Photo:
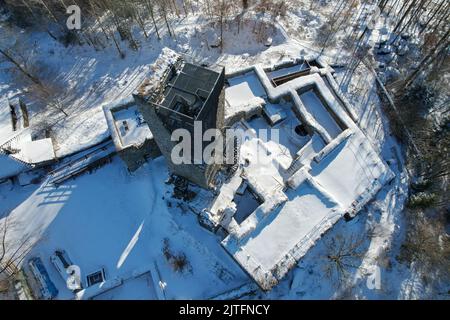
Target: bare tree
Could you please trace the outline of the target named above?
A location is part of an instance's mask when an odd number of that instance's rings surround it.
[[[160,16],[161,14],[164,20],[170,36],[173,37],[176,35],[170,25],[170,23],[168,17],[171,4],[165,0],[158,0],[158,3],[160,11]]]
[[[38,101],[40,105],[50,108],[62,113],[66,117],[70,114],[66,113],[64,100],[69,97],[66,89],[63,84],[58,83],[54,81],[45,81],[39,85],[34,85],[30,86],[29,90],[32,97]]]
[[[11,52],[10,50],[5,50],[1,48],[0,49],[0,54],[4,56],[5,57],[7,61],[11,62],[17,69],[29,79],[36,84],[40,85],[40,80],[29,72],[29,71],[25,69],[23,65],[17,60],[16,60],[14,56]]]
[[[334,283],[339,287],[345,284],[351,274],[351,269],[355,270],[359,268],[360,261],[364,254],[364,242],[365,238],[361,235],[352,234],[348,237],[340,235],[336,236],[325,242],[326,250],[326,259],[328,262],[325,268],[326,275],[336,282]]]
[[[8,216],[5,216],[0,222],[0,275],[5,275],[8,277],[12,277],[16,275],[18,271],[18,267],[36,243],[31,236],[25,236],[20,239],[14,239],[14,241],[8,238],[10,231],[14,228],[14,224],[10,220]]]
[[[426,280],[427,285],[438,289],[441,283],[446,287],[450,278],[450,238],[446,235],[445,228],[445,213],[440,215],[438,219],[426,217],[421,211],[412,211],[408,210],[406,213],[409,217],[405,241],[402,244],[398,259],[402,262],[411,263],[416,261],[416,266],[421,269],[423,276]]]
[[[218,20],[220,33],[219,38],[219,44],[218,44],[222,52],[224,43],[223,40],[224,25],[226,21],[229,10],[231,6],[230,2],[225,0],[219,0],[214,3],[212,11],[216,13],[216,16]]]
[[[410,86],[423,69],[429,66],[434,62],[435,58],[439,56],[439,54],[448,48],[450,44],[450,38],[449,40],[450,32],[450,27],[447,32],[443,35],[434,48],[432,48],[428,54],[424,57],[418,65],[416,69],[409,75],[405,82],[405,87]]]
[[[162,39],[161,38],[157,24],[155,19],[154,8],[154,4],[149,0],[144,0],[144,3],[147,8],[148,12],[149,13],[157,35],[158,40]]]
[[[20,40],[14,31],[14,30],[5,26],[2,29],[2,33],[0,36],[0,57],[2,57],[12,64],[13,66],[29,80],[35,84],[40,85],[41,83],[40,79],[30,70],[30,56],[34,51],[29,48],[25,48]]]

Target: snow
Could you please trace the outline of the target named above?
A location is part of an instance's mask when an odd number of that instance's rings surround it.
[[[196,219],[191,216],[185,217],[173,209],[169,210],[163,197],[167,197],[168,187],[164,182],[168,177],[167,165],[161,157],[149,164],[142,167],[131,177],[118,159],[90,175],[85,175],[56,187],[45,182],[30,195],[9,214],[9,219],[19,226],[8,235],[8,240],[19,245],[19,239],[24,235],[29,235],[32,241],[37,241],[28,258],[38,254],[43,257],[49,257],[55,249],[63,249],[70,255],[72,262],[81,268],[83,279],[89,273],[104,266],[107,279],[128,279],[139,269],[154,261],[158,264],[162,279],[167,283],[166,292],[168,298],[194,298],[217,294],[238,285],[245,277],[242,272],[222,250],[218,241],[214,236],[200,227]],[[178,274],[173,271],[162,255],[162,239],[170,238],[172,250],[185,252],[192,269],[192,274]],[[50,263],[50,259],[44,258],[43,262],[52,280],[60,291],[59,299],[67,299],[74,298],[73,294],[67,289],[59,274]],[[130,285],[124,280],[124,288],[120,287],[121,295],[133,297],[134,280]],[[145,286],[138,284],[141,289]]]
[[[99,143],[108,138],[110,134],[106,123],[104,114],[101,108],[93,108],[76,115],[69,117],[54,125],[58,131],[58,136],[56,142],[55,152],[57,157],[59,158],[70,155],[83,150]],[[81,122],[80,119],[84,119]]]
[[[157,297],[150,274],[145,274],[138,278],[132,279],[122,284],[123,285],[110,290],[95,297],[95,300],[156,300]]]
[[[146,125],[141,122],[143,121],[138,111],[136,106],[115,112],[116,127],[118,127],[123,145],[127,146],[132,144],[135,145],[139,145],[145,142],[146,139],[153,138],[150,129]]]
[[[146,140],[154,138],[148,126],[145,122],[134,101],[133,96],[104,106],[103,108],[106,120],[113,140],[118,150],[121,150],[130,146],[141,146]]]
[[[91,165],[97,161],[104,159],[112,155],[116,151],[113,144],[110,140],[92,148],[88,149],[81,154],[77,154],[73,156],[65,158],[65,161],[62,162],[60,166],[56,167],[53,171],[49,173],[48,178],[48,183],[58,184],[84,171]]]
[[[170,70],[170,69],[181,57],[178,53],[168,48],[163,48],[161,53],[158,57],[156,61],[151,65],[149,74],[147,74],[145,79],[141,86],[138,89],[136,93],[145,97],[153,93],[159,89],[160,83],[164,83],[163,79],[167,74]]]
[[[358,123],[359,120],[353,107],[351,107],[350,103],[346,97],[342,92],[340,89],[338,84],[337,84],[336,80],[331,73],[332,72],[327,72],[326,75],[327,83],[331,86],[333,94],[341,101],[346,111],[354,122]]]
[[[9,106],[8,101],[5,97],[0,100],[0,136],[2,140],[0,141],[0,145],[4,143],[4,141],[8,140],[8,136],[10,135],[13,130],[11,117],[11,113],[9,110]]]
[[[39,182],[41,179],[43,175],[43,170],[37,170],[39,169],[36,170],[24,171],[17,176],[17,181],[20,186],[24,186]]]
[[[318,134],[314,133],[311,138],[305,146],[297,152],[298,160],[299,158],[301,162],[306,162],[318,153],[325,148],[325,144],[323,140]]]
[[[211,296],[211,300],[236,300],[241,298],[246,299],[248,299],[248,296],[253,296],[258,290],[258,288],[254,282],[250,282],[252,283],[246,283],[240,286],[229,291],[227,291],[219,295],[212,297]]]
[[[262,95],[261,88],[259,87],[253,82],[254,76],[249,77],[243,77],[244,81],[239,83],[239,80],[232,79],[232,82],[237,84],[227,88],[225,88],[225,98],[226,102],[225,115],[226,122],[230,122],[235,117],[243,114],[242,117],[247,117],[244,115],[254,113],[261,108],[261,106],[265,101],[257,95]]]
[[[52,140],[48,138],[32,141],[30,130],[27,128],[19,131],[13,131],[13,135],[9,135],[13,138],[7,141],[1,146],[6,150],[14,151],[13,153],[9,154],[0,149],[0,179],[14,176],[36,165],[39,165],[43,163],[49,162],[55,159],[55,155]]]
[[[254,182],[257,186],[256,191],[262,193],[263,197],[266,195],[271,195],[279,186],[283,179],[278,169],[278,161],[284,150],[279,148],[275,145],[271,145],[270,141],[267,143],[256,137],[249,140],[242,144],[240,153],[241,163],[247,160],[249,164],[244,170],[245,174],[249,181]]]
[[[263,129],[262,133],[266,132],[263,130],[272,130],[270,129],[278,130],[278,145],[273,147],[280,149],[281,155],[291,160],[295,157],[296,153],[311,139],[307,136],[299,136],[295,131],[295,127],[300,124],[299,120],[294,114],[287,104],[283,109],[280,109],[285,118],[285,120],[271,127],[264,118],[260,117],[250,120],[248,124],[256,133],[259,137],[259,131]],[[271,136],[271,131],[269,131],[268,136],[269,140],[273,140],[274,137]],[[285,161],[279,159],[280,163]]]
[[[402,240],[403,231],[401,214],[408,187],[407,175],[402,164],[393,161],[390,169],[397,175],[389,184],[385,184],[374,198],[352,221],[348,222],[341,220],[318,241],[299,262],[296,268],[269,293],[260,297],[271,299],[337,299],[348,296],[348,290],[352,291],[351,297],[362,299],[404,299],[418,296],[417,275],[406,266],[400,263],[396,259]],[[395,153],[400,153],[398,143],[389,135],[386,119],[382,116],[380,104],[376,93],[375,78],[362,66],[357,69],[349,87],[343,87],[346,96],[351,102],[351,111],[360,119],[358,123],[372,146],[385,159],[395,158]],[[327,258],[330,249],[325,244],[338,237],[346,237],[359,234],[364,235],[365,239],[364,255],[358,268],[346,270],[350,273],[350,282],[340,281],[324,272],[331,266]],[[366,282],[368,276],[374,273],[378,269],[380,273],[382,290],[372,290],[367,287]],[[294,183],[293,188],[305,179],[301,168],[292,178],[296,177],[299,181]],[[337,82],[343,74],[338,73]]]
[[[260,204],[256,197],[250,192],[247,187],[240,195],[238,190],[235,195],[233,201],[236,205],[236,212],[234,218],[238,224],[245,220]]]
[[[9,140],[19,133],[20,132],[15,132],[13,129],[12,120],[10,111],[10,107],[7,99],[2,97],[1,99],[0,97],[0,146],[4,144]]]
[[[228,74],[228,80],[230,84],[229,90],[236,91],[232,98],[239,99],[238,103],[247,99],[255,97],[260,97],[265,95],[266,93],[257,75],[253,72],[251,72],[238,76],[233,76],[233,74]],[[240,98],[242,94],[244,98]],[[232,104],[232,101],[229,103]]]
[[[108,292],[111,290],[120,286],[123,284],[122,280],[118,278],[112,278],[114,279],[106,280],[104,281],[90,286],[76,293],[75,296],[76,300],[84,300],[93,299],[103,293]]]
[[[127,41],[119,41],[120,48],[126,55],[124,59],[119,58],[113,42],[108,43],[106,48],[97,51],[89,46],[65,46],[49,37],[47,33],[29,30],[25,33],[18,29],[13,32],[26,35],[20,39],[24,46],[33,47],[35,54],[32,62],[45,70],[41,76],[46,80],[51,78],[61,88],[61,94],[56,97],[63,104],[68,116],[52,108],[44,108],[33,100],[20,84],[16,83],[10,63],[0,63],[0,96],[10,98],[23,97],[30,108],[31,125],[46,124],[51,127],[56,156],[60,158],[90,147],[106,139],[110,135],[103,113],[102,106],[129,97],[146,78],[155,73],[152,66],[165,47],[170,47],[174,52],[185,54],[197,62],[211,65],[222,64],[227,66],[227,71],[252,63],[253,59],[276,60],[281,52],[297,53],[297,49],[286,42],[285,37],[277,27],[270,31],[273,45],[269,48],[255,39],[253,25],[256,20],[251,15],[245,18],[238,33],[236,26],[228,26],[224,32],[224,45],[223,52],[206,46],[207,40],[218,31],[202,16],[196,14],[181,18],[171,17],[171,23],[177,37],[172,38],[163,26],[160,31],[162,39],[158,41],[156,37],[146,38],[135,29],[133,33],[141,47],[138,51],[129,50]],[[152,24],[148,21],[147,29],[152,30]],[[237,47],[233,44],[237,41],[241,44]]]
[[[372,181],[383,180],[386,169],[362,140],[355,137],[346,140],[321,160],[319,164],[312,164],[312,168],[311,173],[315,178],[323,187],[332,192],[337,199],[344,207],[348,207],[359,195],[364,193],[366,188],[372,187]]]
[[[226,90],[231,90],[234,85],[247,82],[249,87],[253,87],[258,89],[251,90],[254,96],[258,92],[260,98],[267,97],[270,102],[275,102],[285,97],[291,97],[298,112],[302,115],[304,120],[318,132],[327,143],[334,139],[341,130],[334,121],[329,112],[323,105],[321,99],[329,108],[342,122],[344,126],[351,127],[355,127],[353,120],[347,113],[346,99],[338,99],[336,94],[333,94],[331,90],[336,90],[335,86],[328,86],[326,82],[327,76],[331,71],[329,67],[319,68],[311,68],[310,74],[301,76],[276,87],[273,87],[261,63],[243,70],[253,70],[245,73],[238,71],[228,75],[231,87]],[[245,112],[248,107],[247,105],[229,103],[228,107],[233,110],[233,114],[239,114],[239,111]],[[316,91],[320,93],[322,99],[308,93],[304,95],[304,91],[312,87]],[[237,81],[233,80],[233,75],[237,77]],[[307,100],[302,103],[302,98]]]
[[[256,97],[253,93],[253,92],[250,88],[248,82],[244,82],[226,89],[225,94],[227,102],[231,105],[242,105],[246,104],[250,101],[254,100]]]
[[[292,74],[298,72],[303,71],[308,69],[310,67],[306,64],[302,63],[303,64],[296,64],[292,66],[279,68],[273,71],[267,72],[268,76],[272,79]]]
[[[287,116],[285,112],[280,108],[273,104],[267,103],[269,104],[265,104],[263,110],[264,112],[270,120],[271,124],[275,124],[280,121],[284,120]]]
[[[270,270],[298,243],[307,235],[313,227],[317,225],[332,212],[333,206],[318,190],[312,187],[306,182],[295,190],[287,194],[289,201],[285,202],[281,209],[271,212],[269,216],[259,224],[252,234],[259,234],[255,237],[251,235],[247,241],[241,240],[239,244],[240,253],[236,256],[238,260],[243,259],[248,254],[259,263],[263,269]]]
[[[272,136],[267,142],[260,139],[258,131],[271,128],[263,118],[258,117],[247,122],[243,120],[236,126],[253,130],[242,142],[240,158],[241,170],[234,174],[245,177],[249,186],[265,201],[241,222],[238,217],[236,204],[230,200],[240,184],[238,179],[233,179],[224,188],[224,195],[219,194],[215,202],[220,201],[220,205],[213,204],[213,215],[224,215],[220,223],[229,233],[222,243],[225,248],[256,281],[265,290],[270,289],[291,270],[321,236],[346,213],[353,216],[394,176],[362,132],[352,120],[348,102],[338,98],[339,94],[332,94],[336,87],[327,85],[330,70],[324,63],[322,68],[311,69],[311,73],[294,79],[274,88],[261,65],[253,66],[254,72],[236,72],[237,82],[229,75],[230,86],[227,91],[248,95],[244,98],[249,99],[250,85],[255,86],[255,73],[266,93],[260,93],[261,100],[267,97],[276,108],[287,113],[287,119],[272,128],[279,129],[280,140],[274,141]],[[315,130],[312,136],[303,137],[303,143],[293,144],[292,137],[300,140],[294,129],[300,122],[292,111],[294,107]],[[229,100],[231,107],[236,109],[243,108],[240,100]],[[289,95],[293,104],[284,103],[273,103]],[[284,190],[285,182],[294,189]],[[347,127],[344,131],[338,126],[338,122]]]
[[[24,163],[20,162],[13,158],[7,155],[0,153],[0,180],[4,178],[6,178],[17,175],[18,174],[27,168],[28,167]]]
[[[317,95],[313,90],[309,90],[309,91],[302,93],[300,97],[306,109],[316,120],[326,131],[331,138],[336,138],[342,130],[341,129],[334,120],[330,114],[326,109],[323,104],[317,96]]]
[[[210,218],[215,224],[219,224],[220,220],[224,211],[231,205],[235,193],[243,183],[243,179],[238,175],[234,175],[229,181],[222,185],[221,189],[219,194],[210,208],[209,211],[212,216]]]
[[[129,177],[121,163],[116,161],[91,175],[86,175],[59,188],[27,186],[23,188],[0,183],[0,215],[14,209],[10,216],[21,223],[12,238],[16,242],[24,230],[42,239],[31,253],[48,257],[59,244],[69,249],[88,272],[105,264],[113,276],[132,269],[128,264],[134,262],[141,268],[150,260],[161,255],[161,238],[168,236],[179,251],[187,247],[188,257],[195,254],[197,259],[190,259],[195,275],[173,275],[169,265],[161,258],[157,261],[167,285],[169,298],[207,298],[249,282],[218,244],[217,238],[199,228],[196,219],[189,215],[181,215],[172,203],[170,215],[162,198],[167,191],[162,182],[166,179],[166,167],[160,159]],[[153,39],[146,40],[142,37],[142,49],[136,53],[125,49],[126,43],[119,43],[128,56],[119,60],[113,46],[97,52],[87,46],[66,48],[42,33],[36,32],[29,35],[30,41],[38,44],[41,56],[60,75],[57,79],[66,85],[76,98],[66,102],[69,117],[45,112],[35,117],[47,120],[52,124],[57,155],[61,157],[99,143],[110,136],[101,106],[129,96],[146,75],[164,45],[194,55],[201,61],[225,64],[227,73],[257,64],[272,66],[285,57],[296,57],[300,54],[320,53],[313,41],[321,25],[335,5],[335,1],[327,2],[315,10],[307,10],[311,3],[307,0],[300,5],[287,11],[286,17],[278,20],[272,46],[267,48],[255,42],[251,28],[246,27],[238,34],[233,24],[224,28],[225,44],[223,53],[204,46],[205,40],[214,29],[205,27],[203,17],[191,16],[175,21],[176,41],[164,34],[160,43]],[[403,231],[401,214],[404,200],[407,195],[408,178],[400,162],[391,167],[397,176],[391,183],[384,186],[371,203],[351,222],[338,221],[302,258],[298,264],[270,293],[258,294],[255,298],[284,299],[327,299],[340,297],[340,292],[323,272],[327,264],[325,242],[337,236],[359,233],[367,236],[368,247],[362,262],[350,286],[356,298],[419,298],[420,274],[396,261]],[[358,124],[370,142],[368,149],[372,149],[386,160],[394,158],[394,153],[402,154],[398,144],[389,134],[388,126],[382,115],[373,77],[364,66],[359,66],[347,87],[327,73],[327,85],[343,90],[344,94],[332,91],[341,100],[350,100],[351,106],[343,105],[352,120]],[[350,183],[357,182],[345,161],[356,164],[362,184],[370,173],[362,171],[364,161],[375,162],[367,153],[367,146],[359,146],[359,140],[354,145],[353,136],[330,149],[323,159],[340,158],[334,165],[337,170],[343,168],[347,174],[338,176],[343,182],[336,182],[331,172],[311,162],[319,174],[313,178],[321,180],[331,188],[338,189],[340,183],[352,194],[360,191],[356,185],[348,189]],[[305,179],[310,179],[308,163],[332,140],[313,123],[317,132],[297,154],[304,166],[294,173],[291,188],[310,187]],[[143,297],[148,294],[144,280],[137,279],[100,296],[105,298],[124,297]],[[225,284],[210,272],[210,259],[197,257],[211,253],[237,275],[232,284]],[[0,64],[0,97],[10,97],[20,94],[20,89],[12,83],[7,66]],[[248,68],[252,79],[243,76],[238,82],[246,82],[256,98],[266,95],[252,66]],[[381,267],[383,290],[369,290],[366,285],[367,271],[371,272],[377,267]],[[345,47],[332,47],[325,50],[323,55],[329,61],[344,61],[349,57]],[[12,132],[10,118],[0,111],[0,140]],[[57,280],[59,289],[65,287],[49,263],[44,259],[51,278]],[[140,219],[149,214],[153,211],[151,223],[145,223],[136,237]],[[379,266],[380,257],[384,254],[393,263],[392,267]],[[351,198],[334,192],[340,203],[347,203]],[[224,203],[231,202],[235,193],[232,185]],[[238,188],[242,179],[236,175],[230,181]],[[121,271],[114,268],[121,257],[123,261]],[[69,292],[63,292],[59,298],[72,297]],[[358,157],[346,145],[364,156]],[[339,155],[339,148],[345,149],[345,154]],[[225,196],[223,186],[218,197]],[[275,206],[277,202],[265,199]],[[111,242],[114,248],[106,250]],[[244,106],[232,112],[238,113]]]
[[[20,145],[20,151],[19,155],[14,155],[27,163],[40,163],[50,161],[54,159],[55,157],[52,140],[49,138],[42,139],[33,141],[28,141]]]

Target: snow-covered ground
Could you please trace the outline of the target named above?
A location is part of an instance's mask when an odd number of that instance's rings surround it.
[[[118,277],[127,278],[126,284],[99,297],[106,298],[152,298],[159,289],[147,274],[133,279],[132,274],[139,268],[156,263],[162,281],[166,283],[165,292],[167,298],[208,298],[251,281],[220,245],[220,238],[200,227],[195,216],[170,198],[171,188],[164,183],[168,176],[166,164],[161,157],[130,175],[119,158],[89,175],[85,175],[56,187],[45,183],[35,186],[0,185],[0,218],[7,216],[16,223],[8,239],[17,245],[26,234],[37,241],[30,254],[41,256],[52,279],[60,290],[59,298],[74,297],[48,259],[55,249],[65,249],[84,275],[104,267],[107,279]],[[138,52],[125,49],[126,59],[120,59],[112,46],[100,51],[84,46],[64,47],[43,33],[34,32],[26,36],[30,42],[38,45],[37,61],[41,62],[71,94],[62,96],[68,117],[54,110],[43,112],[30,100],[32,124],[50,122],[57,156],[62,157],[102,141],[109,136],[102,106],[129,96],[145,77],[149,67],[165,46],[193,56],[200,62],[223,64],[229,72],[258,63],[272,65],[288,58],[317,53],[312,41],[330,5],[315,11],[308,10],[311,1],[303,1],[305,5],[290,13],[277,25],[272,46],[268,47],[254,40],[251,21],[238,32],[232,23],[225,29],[224,50],[208,48],[206,44],[216,32],[201,17],[191,16],[174,22],[175,40],[165,34],[162,40],[140,38],[142,47]],[[256,298],[282,299],[341,298],[420,298],[420,282],[417,275],[396,260],[403,234],[401,213],[408,183],[402,163],[402,151],[398,144],[389,134],[388,126],[381,112],[374,79],[362,64],[341,88],[354,107],[359,120],[358,124],[397,177],[379,192],[374,200],[349,222],[339,221],[302,259],[296,268],[269,293],[257,293]],[[350,276],[343,284],[327,272],[331,264],[328,258],[330,242],[338,236],[363,235],[362,255],[356,268],[350,269]],[[21,95],[23,88],[14,83],[10,65],[3,62],[0,66],[0,96],[12,99]],[[183,273],[175,272],[162,254],[166,237],[173,253],[184,252],[190,267]],[[260,95],[257,88],[242,80],[239,92],[245,93],[244,103]],[[346,51],[330,47],[324,55],[332,61],[342,61]],[[376,274],[381,275],[380,289],[369,289],[367,279]],[[338,72],[338,78],[342,79],[345,72]]]
[[[104,111],[106,119],[112,139],[119,150],[131,146],[138,146],[143,144],[147,139],[151,139],[153,136],[148,126],[145,122],[137,108],[132,97],[127,98],[129,99],[121,100],[113,104],[104,106]]]
[[[341,220],[308,252],[289,276],[268,294],[261,297],[275,299],[314,299],[347,298],[370,299],[412,299],[421,297],[421,283],[417,275],[406,266],[396,260],[404,234],[402,212],[408,189],[408,178],[401,159],[401,148],[393,137],[389,135],[388,123],[382,115],[373,77],[369,76],[366,68],[362,65],[356,71],[345,93],[355,108],[359,119],[359,125],[375,148],[381,152],[382,156],[389,164],[396,177],[390,184],[384,186],[373,201],[368,205],[352,220],[348,222]],[[336,266],[327,257],[335,252],[339,242],[333,246],[333,240],[342,238],[347,239],[362,237],[363,241],[360,246],[361,257],[355,258],[355,268],[348,268],[349,275],[342,282],[338,275],[330,270]],[[338,73],[339,80],[344,74]],[[375,285],[372,281],[379,281]]]
[[[224,189],[225,195],[219,195],[211,210],[212,220],[217,222],[217,216],[224,216],[220,223],[230,234],[223,241],[224,246],[258,283],[266,290],[274,286],[304,255],[328,229],[345,214],[352,216],[371,200],[384,184],[392,179],[393,175],[364,135],[351,118],[354,114],[351,104],[340,102],[336,97],[342,93],[332,87],[335,82],[328,66],[322,62],[310,61],[311,64],[323,65],[320,69],[315,66],[307,68],[307,72],[275,87],[269,80],[270,73],[265,71],[261,65],[255,65],[250,73],[247,68],[242,76],[239,72],[236,82],[232,74],[229,79],[230,87],[225,89],[226,105],[238,113],[249,115],[251,107],[234,98],[233,94],[239,94],[242,87],[264,88],[264,90],[251,90],[252,96],[258,92],[263,105],[260,109],[265,110],[266,98],[275,103],[281,99],[282,103],[276,106],[290,117],[279,125],[271,126],[263,118],[245,117],[253,125],[242,121],[240,126],[255,129],[281,130],[276,136],[283,136],[284,140],[294,141],[299,135],[294,129],[301,121],[314,132],[302,134],[312,145],[313,137],[325,141],[320,148],[310,153],[308,142],[295,146],[273,137],[268,141],[250,130],[248,137],[242,138],[240,169],[234,174],[243,178],[263,202],[244,221],[237,223],[233,216],[239,213],[230,195],[231,185],[236,191],[240,185],[234,183],[234,177]],[[270,69],[280,70],[287,68],[277,66]],[[294,124],[290,131],[282,128]],[[284,191],[285,182],[291,188]]]
[[[48,71],[50,77],[61,89],[60,98],[69,117],[52,108],[42,113],[42,107],[33,101],[29,101],[32,112],[32,124],[44,122],[52,127],[57,156],[62,157],[101,141],[109,134],[102,110],[102,106],[128,97],[145,78],[151,65],[165,46],[178,52],[189,55],[196,61],[212,64],[219,63],[227,66],[228,71],[249,63],[267,51],[267,59],[278,59],[281,53],[297,51],[287,43],[279,29],[273,37],[273,46],[282,45],[273,52],[273,48],[268,48],[254,40],[252,28],[254,20],[247,21],[237,34],[237,27],[231,24],[225,36],[223,53],[216,49],[206,47],[206,41],[212,42],[216,31],[203,18],[195,16],[173,21],[176,37],[171,39],[165,31],[163,39],[159,42],[154,36],[147,40],[141,35],[135,35],[142,38],[140,51],[134,51],[126,48],[127,44],[122,42],[127,57],[120,59],[113,45],[99,52],[88,46],[75,46],[65,47],[44,33],[28,31],[29,35],[21,40],[37,46],[35,60],[44,69]],[[11,65],[3,62],[0,66],[0,95],[12,99],[21,95],[23,88],[14,83]]]
[[[90,175],[85,175],[57,187],[44,183],[30,192],[29,188],[22,190],[9,190],[2,185],[1,194],[6,196],[14,210],[8,214],[9,221],[15,226],[8,235],[11,250],[20,244],[20,239],[26,236],[36,243],[28,256],[40,256],[49,273],[52,280],[60,291],[58,298],[67,299],[73,296],[52,264],[49,258],[57,248],[66,251],[73,263],[81,268],[82,280],[85,285],[85,275],[104,267],[107,280],[117,278],[132,278],[132,274],[149,265],[156,263],[160,272],[161,280],[166,283],[165,294],[167,299],[196,298],[207,298],[221,293],[248,281],[243,272],[223,250],[217,237],[203,229],[192,214],[185,214],[174,204],[169,208],[171,188],[163,182],[168,178],[167,166],[162,158],[158,159],[140,169],[130,176],[119,159]],[[184,252],[190,267],[186,273],[175,273],[163,255],[164,238],[170,240],[170,249],[175,253]],[[161,290],[152,284],[149,288],[140,285],[132,286],[144,290]],[[145,292],[132,292],[128,299],[138,295],[145,296]],[[2,207],[7,203],[2,202]]]

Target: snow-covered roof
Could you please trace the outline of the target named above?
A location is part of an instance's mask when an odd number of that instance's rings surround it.
[[[25,170],[44,163],[54,160],[55,156],[53,144],[51,138],[47,138],[38,140],[32,140],[30,132],[27,128],[5,145],[3,145],[3,149],[0,149],[0,179],[14,176]]]
[[[5,99],[0,100],[0,179],[14,176],[27,169],[33,166],[53,160],[55,156],[52,140],[49,138],[37,140],[32,140],[32,136],[30,128],[23,123],[24,117],[20,114],[21,109],[17,101],[12,102],[16,109],[15,111],[18,116],[15,131],[14,129],[11,116],[9,100]]]
[[[141,146],[145,141],[154,138],[148,126],[145,122],[134,101],[133,96],[103,107],[109,130],[117,150],[121,150],[131,146]]]
[[[53,160],[55,156],[53,145],[51,138],[46,138],[32,141],[28,141],[21,143],[19,147],[20,149],[20,153],[13,155],[17,158],[27,163],[33,164],[37,164]]]

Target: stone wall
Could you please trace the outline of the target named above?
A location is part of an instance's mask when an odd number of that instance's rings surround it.
[[[161,152],[159,148],[154,139],[149,139],[142,145],[138,147],[134,146],[129,147],[122,150],[118,153],[121,158],[126,164],[128,168],[132,172],[136,170],[146,162],[149,158],[153,159],[161,155]]]
[[[156,113],[155,108],[139,96],[135,96],[135,100],[141,113],[151,130],[155,141],[164,157],[166,158],[169,169],[173,174],[179,175],[204,188],[210,188],[209,183],[206,178],[206,173],[204,169],[197,165],[191,164],[174,164],[171,160],[171,155],[173,147],[178,143],[171,140],[171,133],[164,125]]]

